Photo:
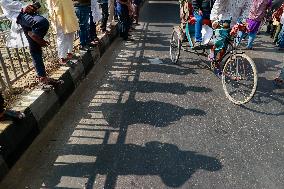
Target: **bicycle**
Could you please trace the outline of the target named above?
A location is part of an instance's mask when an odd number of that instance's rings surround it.
[[[219,61],[216,58],[210,61],[210,66],[212,70],[216,69],[217,64],[221,70],[221,78],[224,92],[226,97],[232,102],[237,105],[241,105],[246,103],[250,101],[253,97],[256,91],[258,79],[256,66],[254,62],[244,51],[240,51],[234,43],[235,39],[233,36],[227,35],[224,40],[224,44],[223,45],[217,54],[222,51],[223,55],[219,57]],[[218,30],[214,30],[212,35],[208,43],[196,48],[193,44],[194,29],[194,25],[187,23],[184,29],[180,27],[174,27],[171,37],[170,42],[170,57],[173,63],[177,63],[180,57],[180,52],[181,50],[197,54],[199,56],[207,56],[210,54],[205,51],[212,49],[213,45],[212,41]]]

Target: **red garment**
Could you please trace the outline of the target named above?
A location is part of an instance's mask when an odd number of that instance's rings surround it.
[[[272,18],[274,18],[279,22],[282,15],[284,11],[284,3],[283,3],[280,8],[279,8],[274,12],[272,16],[274,17]]]

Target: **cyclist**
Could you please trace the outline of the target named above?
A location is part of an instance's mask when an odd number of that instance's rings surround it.
[[[217,74],[221,74],[219,63],[222,59],[226,51],[226,46],[225,41],[229,34],[229,31],[230,27],[236,24],[238,19],[244,19],[248,17],[250,6],[251,8],[251,0],[229,0],[225,1],[221,0],[216,0],[212,9],[210,16],[210,21],[211,19],[213,29],[215,29],[215,35],[214,44],[211,50],[209,57],[210,60],[216,63],[215,65]],[[215,56],[218,55],[218,57]]]

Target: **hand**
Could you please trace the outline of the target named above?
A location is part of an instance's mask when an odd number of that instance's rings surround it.
[[[217,21],[211,21],[212,25],[213,30],[214,29],[217,29],[219,26],[219,22]]]
[[[45,42],[43,46],[45,47],[50,45],[50,43],[48,41],[44,40]]]
[[[203,14],[202,10],[199,10],[198,13],[200,16],[203,16]]]
[[[28,5],[27,7],[23,8],[23,12],[25,13],[32,14],[30,13],[34,13],[38,10],[32,5]]]

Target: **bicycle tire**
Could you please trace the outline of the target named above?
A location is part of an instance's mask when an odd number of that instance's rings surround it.
[[[243,53],[242,54],[238,54],[232,55],[228,58],[227,59],[225,64],[223,68],[222,77],[222,81],[223,89],[227,98],[232,102],[237,105],[241,105],[246,103],[250,101],[252,99],[256,92],[258,79],[256,66],[254,62],[250,57]],[[230,93],[230,92],[227,85],[227,78],[232,79],[233,82],[237,83],[238,87],[237,88],[241,85],[239,82],[240,81],[247,77],[246,73],[244,73],[244,76],[241,76],[240,73],[236,73],[234,77],[233,75],[232,69],[230,69],[230,73],[227,68],[232,68],[232,66],[236,66],[236,72],[239,70],[239,63],[236,64],[238,65],[234,65],[235,61],[233,61],[238,59],[236,58],[241,58],[245,59],[252,71],[252,75],[253,83],[251,84],[251,89],[249,89],[249,93],[247,96],[243,96],[243,98],[238,99],[232,95],[235,93]],[[243,71],[249,73],[247,68],[245,68],[243,63]],[[250,85],[242,84],[242,86],[250,86]]]
[[[178,61],[180,56],[181,45],[181,42],[179,37],[179,33],[174,29],[171,36],[170,43],[170,56],[171,60],[175,65]],[[178,44],[173,44],[176,42]],[[178,49],[175,49],[176,48]]]

